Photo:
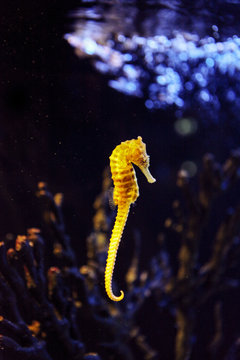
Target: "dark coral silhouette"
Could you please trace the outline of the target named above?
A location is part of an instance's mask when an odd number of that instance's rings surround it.
[[[167,235],[159,234],[159,252],[152,258],[148,271],[141,271],[139,267],[140,249],[140,233],[134,230],[135,249],[126,276],[126,298],[121,304],[108,301],[104,289],[104,273],[109,236],[114,216],[109,206],[109,197],[111,182],[108,169],[104,173],[102,191],[94,203],[95,213],[93,220],[93,230],[87,239],[87,262],[79,270],[76,258],[64,225],[61,207],[63,198],[61,194],[52,195],[45,183],[39,183],[37,194],[42,211],[43,225],[43,232],[36,228],[28,229],[27,234],[13,239],[8,236],[0,245],[0,358],[25,360],[84,359],[120,360],[143,359],[170,359],[181,360],[205,358],[214,359],[235,360],[239,359],[239,327],[235,326],[230,339],[225,342],[225,336],[228,330],[224,314],[225,302],[229,307],[239,291],[239,268],[240,242],[239,238],[240,216],[239,204],[227,211],[223,218],[217,221],[216,232],[208,258],[201,259],[201,247],[207,234],[213,204],[231,188],[235,186],[238,177],[240,164],[240,152],[235,150],[223,165],[218,164],[211,154],[205,155],[198,185],[191,183],[186,172],[181,170],[178,175],[177,184],[182,193],[182,201],[177,200],[173,202],[174,217],[165,221]],[[153,335],[142,319],[144,313],[148,314],[152,306],[156,314],[151,321],[151,329],[160,328],[164,338],[169,327],[164,326],[170,317],[172,330],[170,336],[175,344],[175,351],[162,348],[164,340],[159,339],[159,344],[153,341]],[[206,308],[211,317],[209,321],[212,325],[211,338],[201,353],[200,348],[204,342],[204,334],[209,324],[200,327],[201,310]],[[170,236],[176,237],[179,242],[176,260],[167,247],[165,239]],[[161,321],[163,312],[169,314],[167,320]],[[226,300],[222,294],[234,294]]]

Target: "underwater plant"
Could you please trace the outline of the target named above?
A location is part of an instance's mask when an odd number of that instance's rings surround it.
[[[95,202],[96,212],[94,219],[94,230],[87,240],[87,251],[88,263],[79,269],[70,242],[70,238],[66,233],[61,210],[62,200],[62,194],[51,195],[45,182],[39,182],[37,196],[41,205],[46,238],[42,237],[39,229],[33,228],[27,230],[27,235],[18,236],[16,240],[6,240],[1,242],[0,253],[1,262],[0,267],[0,311],[1,315],[0,328],[0,355],[7,359],[50,359],[75,359],[94,360],[103,359],[134,359],[133,352],[137,353],[141,357],[154,358],[155,352],[147,344],[139,329],[134,324],[135,311],[121,309],[107,303],[104,288],[101,284],[103,280],[107,249],[107,231],[110,224],[103,209],[108,203],[105,190],[99,199]],[[104,188],[109,183],[108,179],[104,178]]]
[[[239,356],[240,347],[238,314],[234,314],[235,326],[231,327],[231,320],[226,321],[226,309],[233,307],[235,299],[239,299],[240,215],[240,207],[238,203],[227,212],[226,216],[221,213],[214,228],[216,234],[208,250],[208,258],[201,256],[201,247],[206,245],[205,239],[209,239],[208,224],[213,221],[212,210],[216,211],[214,204],[237,184],[240,166],[240,152],[235,150],[223,165],[218,164],[212,155],[208,154],[203,157],[203,168],[200,174],[198,186],[189,180],[187,172],[181,170],[178,175],[177,185],[182,192],[182,201],[177,200],[173,202],[174,217],[166,220],[165,236],[161,231],[158,239],[160,246],[159,252],[153,256],[147,270],[142,270],[139,265],[140,253],[140,235],[138,231],[134,232],[135,249],[126,275],[126,285],[127,289],[123,302],[109,302],[104,290],[104,275],[109,235],[115,215],[109,206],[109,191],[111,184],[109,169],[104,170],[102,191],[94,203],[95,214],[93,220],[93,229],[87,240],[87,263],[79,267],[69,237],[66,232],[62,212],[63,195],[59,194],[53,196],[44,182],[38,184],[37,195],[42,212],[43,225],[41,230],[34,228],[27,230],[27,234],[13,239],[8,236],[0,244],[0,358],[22,360],[29,359],[33,360],[76,359],[93,360],[173,359],[177,360],[200,359],[237,360]],[[180,244],[174,254],[168,244],[171,240]],[[155,313],[149,327],[144,321],[151,313]],[[171,339],[170,343],[175,345],[175,353],[170,345],[167,336]],[[199,318],[205,324],[200,327]],[[154,340],[155,331],[158,339]],[[211,229],[210,237],[214,236]]]

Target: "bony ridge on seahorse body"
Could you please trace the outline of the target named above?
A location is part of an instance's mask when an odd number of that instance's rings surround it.
[[[114,267],[118,248],[122,235],[127,219],[131,204],[135,202],[139,195],[139,190],[136,176],[134,168],[131,164],[137,165],[146,177],[148,182],[152,183],[156,181],[149,172],[149,157],[146,152],[146,146],[143,142],[141,137],[139,135],[138,138],[123,142],[114,149],[110,157],[110,165],[114,187],[113,199],[116,206],[118,206],[117,214],[110,241],[106,266],[105,273],[105,287],[107,294],[112,301],[121,301],[124,296],[122,289],[120,296],[114,296],[112,289],[112,280]]]

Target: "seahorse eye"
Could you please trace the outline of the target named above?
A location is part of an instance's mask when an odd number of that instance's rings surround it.
[[[143,157],[142,156],[140,163],[140,167],[149,167],[149,156],[147,155]]]

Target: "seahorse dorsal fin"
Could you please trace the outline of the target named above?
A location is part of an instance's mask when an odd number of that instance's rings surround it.
[[[107,196],[108,194],[108,199],[109,205],[112,210],[115,210],[117,205],[116,203],[115,205],[114,198],[114,188],[113,186],[109,188],[108,192]]]

